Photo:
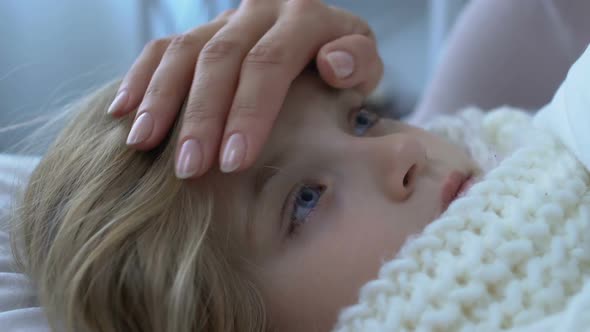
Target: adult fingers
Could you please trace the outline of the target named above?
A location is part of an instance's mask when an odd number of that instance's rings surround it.
[[[304,0],[298,1],[292,0],[285,3],[287,13],[281,16],[275,25],[254,47],[247,56],[242,67],[238,87],[225,128],[222,152],[220,154],[220,165],[223,172],[239,171],[248,167],[254,163],[266,140],[292,81],[318,52],[323,45],[342,36],[353,34],[372,35],[367,24],[359,18],[352,15],[343,16],[334,13],[332,9],[322,5],[320,1]]]
[[[279,2],[245,1],[231,21],[216,33],[203,49],[198,60],[195,75],[187,103],[177,147],[175,174],[181,179],[199,176],[208,170],[215,161],[228,112],[234,96],[242,62],[245,56],[252,47],[272,26],[276,21]]]
[[[153,75],[161,61],[164,54],[169,45],[175,36],[172,36],[153,40],[147,43],[122,80],[115,98],[108,110],[108,113],[114,116],[121,116],[127,114],[137,107],[144,96]],[[226,20],[232,15],[235,10],[231,9],[219,15],[215,20]]]
[[[145,46],[139,56],[135,61],[122,80],[115,98],[108,110],[108,113],[114,116],[121,116],[127,114],[137,106],[143,97],[152,76],[159,64],[172,39],[168,38],[156,39],[149,42]]]
[[[378,53],[376,41],[366,36],[356,34],[339,38],[323,46],[315,59],[320,74],[324,81],[335,88],[354,88],[367,95],[376,88],[383,75],[383,63]]]
[[[135,116],[134,123],[127,139],[127,144],[131,145],[140,150],[148,150],[158,145],[165,137],[177,116],[188,92],[192,81],[196,61],[199,53],[205,44],[227,21],[221,20],[216,20],[182,34],[172,39],[150,81],[142,101]]]

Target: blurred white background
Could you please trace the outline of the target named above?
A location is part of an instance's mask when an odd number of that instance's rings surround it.
[[[0,128],[6,128],[54,110],[91,89],[125,73],[146,42],[154,38],[181,32],[205,22],[227,8],[237,7],[239,0],[63,0],[57,1],[35,0],[1,0],[0,5],[0,35],[3,42],[0,53]],[[369,22],[378,37],[380,53],[385,63],[385,76],[381,89],[391,97],[399,112],[405,113],[411,111],[425,86],[449,30],[466,0],[326,0],[326,2],[351,10]],[[0,151],[4,151],[24,136],[31,127],[0,133]]]

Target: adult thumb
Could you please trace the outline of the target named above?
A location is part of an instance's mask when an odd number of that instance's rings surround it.
[[[320,50],[316,58],[317,67],[323,80],[330,85],[336,88],[355,88],[368,95],[377,86],[383,75],[383,63],[378,53],[376,42],[372,39],[364,35],[356,34],[342,37],[324,45]]]

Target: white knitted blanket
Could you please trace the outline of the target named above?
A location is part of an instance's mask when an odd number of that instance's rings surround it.
[[[590,331],[590,172],[590,53],[588,49],[573,67],[552,102],[533,118],[525,113],[505,108],[485,114],[475,109],[465,111],[457,119],[441,118],[431,129],[458,143],[469,142],[466,147],[477,161],[489,172],[462,197],[456,200],[442,216],[433,222],[420,234],[408,241],[396,257],[382,266],[377,279],[369,282],[361,289],[358,303],[342,310],[335,331],[575,331]]]

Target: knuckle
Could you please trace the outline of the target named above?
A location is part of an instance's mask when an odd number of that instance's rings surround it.
[[[241,46],[240,43],[234,40],[223,38],[214,38],[206,44],[199,55],[199,59],[206,62],[213,61],[218,61],[224,58],[229,57],[233,55],[239,55]]]
[[[219,13],[218,18],[221,19],[226,19],[232,16],[236,11],[236,9],[232,9],[234,8],[223,11],[220,15]]]
[[[172,98],[174,97],[170,90],[166,89],[163,88],[158,85],[149,85],[145,93],[145,98],[148,99],[161,99]]]
[[[168,47],[167,52],[175,53],[180,52],[187,49],[194,49],[199,47],[199,40],[193,36],[189,34],[183,33],[173,38]]]
[[[318,5],[322,5],[319,0],[291,0],[286,3],[288,8],[293,14],[297,14],[308,15],[318,9]]]
[[[259,118],[261,115],[258,108],[256,104],[252,103],[248,103],[238,102],[232,108],[231,112],[231,116],[240,119],[246,119]]]
[[[350,31],[350,33],[359,34],[366,36],[372,39],[374,38],[374,35],[369,25],[360,17],[356,15],[351,14],[350,16],[349,25],[348,31]]]
[[[159,52],[166,49],[170,43],[170,39],[168,38],[161,38],[157,39],[154,39],[149,41],[144,47],[144,51],[151,52],[155,51]]]
[[[329,9],[330,13],[334,20],[345,23],[345,31],[351,34],[356,34],[363,35],[371,39],[375,39],[374,34],[371,29],[368,23],[364,19],[357,15],[346,10],[334,7]]]
[[[279,42],[273,41],[269,42],[262,42],[255,45],[249,52],[245,60],[245,64],[266,64],[277,65],[287,63],[287,52],[285,46]]]
[[[221,114],[215,111],[204,103],[196,101],[193,101],[186,104],[186,111],[183,117],[183,122],[193,126],[198,125],[209,124],[212,122],[218,122],[221,118]]]

